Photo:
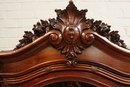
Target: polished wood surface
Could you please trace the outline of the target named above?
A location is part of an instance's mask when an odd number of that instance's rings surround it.
[[[24,37],[20,41],[20,42],[13,51],[6,51],[0,52],[0,79],[1,87],[55,87],[60,85],[60,87],[99,87],[130,87],[130,50],[126,47],[125,43],[121,40],[119,35],[117,31],[111,31],[110,26],[106,24],[101,21],[94,21],[94,19],[86,19],[85,15],[88,9],[82,10],[78,10],[71,0],[65,10],[56,9],[57,17],[56,19],[49,19],[49,22],[41,20],[41,24],[39,21],[36,25],[35,24],[33,29],[34,33],[29,31],[25,31]]]

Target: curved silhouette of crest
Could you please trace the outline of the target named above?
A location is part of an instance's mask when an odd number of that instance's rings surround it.
[[[72,1],[71,0],[68,6],[67,6],[65,10],[57,9],[55,10],[57,14],[57,19],[55,20],[56,19],[51,19],[49,20],[51,25],[52,25],[52,27],[60,32],[60,35],[54,35],[56,34],[51,35],[51,38],[58,38],[60,39],[60,43],[59,41],[58,44],[54,44],[58,42],[56,41],[52,41],[54,40],[50,39],[50,41],[55,48],[62,50],[61,53],[65,54],[67,58],[68,57],[70,59],[76,58],[78,54],[81,54],[82,50],[89,46],[92,42],[93,42],[94,38],[93,34],[85,32],[90,28],[90,25],[87,21],[85,17],[85,13],[87,12],[87,9],[78,11],[75,5],[74,5]]]
[[[78,10],[76,6],[74,5],[72,1],[71,0],[65,10],[57,9],[55,11],[57,14],[57,18],[55,19],[49,19],[49,22],[45,20],[41,20],[41,24],[39,21],[36,25],[35,24],[32,30],[35,32],[33,33],[29,31],[25,31],[25,33],[23,37],[23,39],[19,40],[20,44],[17,45],[15,49],[18,49],[32,42],[38,38],[46,34],[49,34],[49,40],[53,47],[57,49],[61,50],[61,53],[66,55],[66,57],[70,60],[72,60],[76,58],[78,54],[81,54],[84,49],[91,45],[94,40],[94,36],[93,33],[95,32],[107,38],[107,39],[121,47],[126,48],[127,48],[126,45],[123,40],[120,39],[120,34],[119,36],[118,31],[111,31],[110,33],[110,25],[108,25],[99,20],[100,21],[94,21],[94,19],[86,19],[85,14],[86,16],[87,9],[83,10]]]

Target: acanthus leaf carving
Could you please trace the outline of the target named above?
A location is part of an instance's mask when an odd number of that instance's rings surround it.
[[[77,58],[78,54],[81,54],[83,49],[84,49],[89,46],[93,42],[94,38],[93,34],[85,32],[90,28],[90,24],[88,23],[87,22],[86,17],[85,19],[85,14],[87,11],[86,9],[84,10],[79,11],[73,3],[71,0],[69,4],[64,10],[58,9],[55,10],[57,14],[57,19],[50,19],[50,23],[52,26],[54,30],[58,30],[60,33],[60,35],[55,35],[56,36],[56,37],[54,37],[53,38],[54,38],[58,37],[59,38],[61,37],[62,38],[61,43],[57,44],[54,44],[58,42],[56,41],[51,41],[52,39],[51,39],[49,39],[52,44],[55,48],[59,49],[60,48],[62,54],[66,54],[64,55],[70,60],[75,60],[73,59]],[[51,36],[50,34],[51,38],[52,38],[52,34]],[[54,36],[54,34],[53,35],[53,36]]]
[[[57,9],[55,11],[57,15],[56,19],[54,18],[48,20],[50,21],[42,20],[35,25],[34,26],[32,30],[33,30],[33,34],[31,31],[25,31],[25,33],[23,37],[24,38],[19,41],[20,42],[16,47],[15,49],[18,49],[34,41],[41,36],[49,32],[51,32],[49,36],[49,40],[53,47],[59,50],[61,50],[61,54],[64,54],[66,57],[67,58],[72,61],[76,59],[79,54],[81,54],[84,49],[90,46],[93,42],[95,37],[94,36],[92,32],[96,32],[104,37],[108,38],[107,39],[121,47],[126,48],[127,48],[123,40],[120,39],[120,34],[119,36],[118,31],[111,31],[110,28],[111,26],[106,24],[99,20],[94,21],[94,19],[86,19],[85,15],[88,10],[86,9],[82,10],[78,10],[76,6],[74,5],[72,1],[71,0],[65,10]]]

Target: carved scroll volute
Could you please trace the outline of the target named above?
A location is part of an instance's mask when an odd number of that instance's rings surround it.
[[[84,50],[87,47],[91,45],[94,39],[94,37],[92,33],[91,33],[89,29],[90,29],[91,23],[88,23],[86,17],[85,19],[85,15],[87,11],[86,9],[84,10],[77,10],[76,6],[74,5],[72,1],[70,1],[69,5],[64,10],[58,9],[55,10],[57,14],[57,19],[51,19],[49,20],[51,25],[53,29],[54,30],[58,31],[56,32],[52,34],[51,34],[49,39],[51,43],[53,46],[54,47],[60,50],[63,55],[64,53],[66,57],[70,60],[75,60],[73,59],[77,58],[78,54],[81,54],[83,49]]]

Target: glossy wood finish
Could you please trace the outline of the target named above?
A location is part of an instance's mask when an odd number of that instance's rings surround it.
[[[42,87],[53,84],[62,83],[67,84],[66,82],[84,83],[89,84],[100,87],[130,87],[130,51],[126,47],[123,41],[119,37],[116,31],[110,31],[110,26],[100,21],[95,21],[92,19],[86,19],[85,14],[88,10],[78,10],[71,0],[69,4],[64,10],[56,10],[57,15],[57,19],[50,19],[49,22],[45,21],[41,21],[41,25],[40,23],[35,24],[33,30],[34,30],[34,34],[26,30],[24,37],[17,46],[14,50],[10,51],[0,52],[0,82],[2,87]],[[72,87],[74,86],[69,86]]]

